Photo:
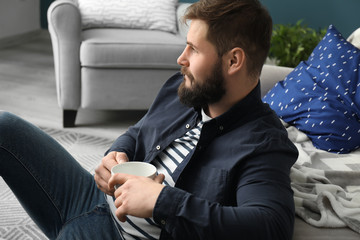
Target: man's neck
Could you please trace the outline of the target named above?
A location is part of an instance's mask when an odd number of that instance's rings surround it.
[[[221,115],[230,109],[233,105],[234,104],[228,104],[226,107],[224,104],[216,103],[215,104],[211,104],[207,106],[204,110],[207,116],[213,118],[217,117]]]
[[[205,113],[210,117],[213,118],[217,117],[225,113],[226,112],[237,103],[241,101],[243,99],[257,86],[258,82],[254,81],[253,83],[245,87],[235,89],[235,88],[227,90],[227,94],[219,101],[215,103],[211,104],[208,105],[207,108],[204,108]]]

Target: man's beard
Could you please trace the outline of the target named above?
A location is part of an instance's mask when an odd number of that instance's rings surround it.
[[[215,103],[219,101],[226,93],[224,77],[223,78],[222,63],[220,58],[214,66],[211,73],[209,77],[202,82],[200,84],[198,80],[195,80],[194,76],[189,72],[187,68],[183,67],[181,69],[181,73],[187,76],[191,82],[191,87],[185,87],[185,79],[180,85],[178,89],[178,95],[181,102],[187,106],[197,108],[205,108],[209,104]]]

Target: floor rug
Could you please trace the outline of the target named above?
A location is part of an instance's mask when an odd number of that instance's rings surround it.
[[[0,176],[0,240],[43,240],[47,239],[23,209],[11,191]],[[73,132],[60,129],[42,128],[42,130],[46,132],[64,146],[82,166],[90,172],[94,174],[94,170],[101,160],[103,154],[109,147],[112,143],[114,139],[110,139]]]

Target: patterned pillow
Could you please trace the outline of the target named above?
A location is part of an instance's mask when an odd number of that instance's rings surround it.
[[[177,0],[156,0],[152,1],[148,0],[78,0],[78,4],[82,18],[83,29],[92,28],[107,27],[144,29],[168,31],[174,33],[177,31],[176,22],[176,10]]]
[[[315,147],[331,152],[342,153],[347,153],[360,147],[360,50],[355,47],[344,39],[334,26],[330,25],[328,29],[327,33],[314,50],[308,60],[300,63],[284,80],[279,82],[264,96],[263,101],[269,104],[273,110],[277,113],[280,118],[307,134],[312,141]]]

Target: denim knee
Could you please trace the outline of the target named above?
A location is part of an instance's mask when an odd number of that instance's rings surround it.
[[[2,146],[5,142],[9,142],[14,134],[18,131],[16,125],[18,119],[20,119],[20,118],[11,113],[10,113],[6,111],[0,111],[0,146]]]
[[[0,128],[3,128],[10,125],[15,119],[15,118],[19,118],[17,117],[13,114],[9,112],[2,110],[0,110]]]
[[[1,110],[0,113],[0,145],[2,141],[3,140],[7,139],[7,135],[6,137],[8,131],[11,126],[10,127],[13,117],[13,115],[11,113],[4,111]]]
[[[0,110],[0,128],[3,124],[4,121],[4,123],[7,122],[9,120],[9,116],[13,115],[12,114],[6,111],[2,110]]]
[[[0,148],[7,149],[14,145],[11,143],[15,138],[14,136],[18,130],[17,129],[16,119],[20,119],[13,114],[6,111],[0,111]]]
[[[10,151],[14,150],[18,150],[18,148],[23,146],[33,141],[34,133],[35,126],[19,117],[9,112],[4,111],[0,111],[0,148],[6,149]]]

